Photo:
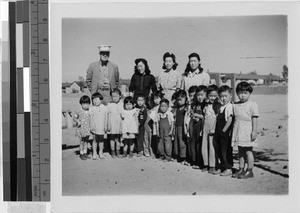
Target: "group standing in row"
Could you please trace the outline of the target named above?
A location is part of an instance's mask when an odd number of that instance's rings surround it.
[[[208,74],[204,72],[201,66],[199,55],[195,53],[189,54],[189,61],[183,76],[176,71],[177,63],[173,54],[167,53],[163,56],[164,63],[163,67],[164,71],[159,75],[158,81],[159,89],[157,89],[154,76],[150,74],[149,67],[145,59],[135,59],[135,73],[132,77],[129,89],[131,95],[122,99],[122,94],[118,88],[118,79],[119,75],[117,66],[108,61],[109,53],[109,47],[100,45],[100,61],[95,63],[91,64],[87,72],[87,81],[92,93],[92,107],[89,107],[91,101],[88,96],[82,96],[80,102],[82,109],[75,114],[74,119],[78,123],[77,134],[81,140],[80,147],[80,159],[86,159],[87,145],[88,138],[93,134],[93,159],[97,159],[98,153],[100,158],[104,158],[103,152],[104,136],[109,134],[111,154],[112,157],[126,157],[129,149],[129,157],[133,157],[133,152],[136,151],[138,157],[143,155],[168,161],[177,161],[185,165],[190,165],[196,169],[213,174],[243,178],[253,177],[252,171],[254,160],[252,149],[257,146],[256,139],[258,109],[256,103],[248,101],[253,89],[248,83],[242,82],[237,85],[236,93],[240,101],[236,103],[231,104],[232,90],[227,85],[219,88],[215,85],[209,85],[210,80]],[[237,144],[239,152],[239,169],[237,173],[232,174],[232,146]],[[114,71],[108,71],[110,66]]]

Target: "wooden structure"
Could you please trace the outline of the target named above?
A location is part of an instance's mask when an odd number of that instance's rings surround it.
[[[278,76],[274,75],[261,75],[247,74],[227,73],[209,73],[211,79],[211,83],[215,84],[219,87],[223,85],[227,85],[231,87],[233,90],[233,101],[237,101],[238,99],[235,90],[237,84],[242,81],[246,81],[250,83],[257,84],[262,84],[260,85],[267,84],[265,85],[280,83],[285,81],[284,79]]]
[[[231,87],[233,91],[233,100],[231,101],[235,102],[237,99],[237,97],[235,91],[236,86],[237,82],[237,74],[233,73],[209,73],[212,82],[212,80],[214,80],[216,85],[219,87],[223,85],[227,85]],[[226,81],[226,82],[223,81],[227,80]],[[228,81],[229,79],[229,83]]]

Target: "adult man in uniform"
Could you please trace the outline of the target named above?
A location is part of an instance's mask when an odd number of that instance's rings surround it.
[[[103,97],[103,102],[105,105],[111,101],[111,97],[110,94],[111,90],[118,87],[119,83],[119,73],[118,66],[109,61],[110,51],[111,46],[107,45],[101,45],[97,48],[99,48],[100,60],[89,65],[89,67],[87,71],[86,79],[87,85],[93,95],[95,92],[99,92]]]

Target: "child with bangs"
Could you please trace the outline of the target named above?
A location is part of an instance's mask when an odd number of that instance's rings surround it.
[[[148,118],[146,122],[151,129],[152,133],[151,138],[151,147],[153,151],[153,153],[155,157],[159,157],[158,148],[158,141],[159,143],[157,128],[158,130],[158,121],[157,119],[160,105],[160,101],[164,98],[164,94],[159,89],[152,94],[151,103],[152,101],[151,108]]]
[[[175,124],[175,133],[174,138],[175,136],[174,145],[174,158],[179,162],[184,165],[189,165],[187,161],[186,160],[186,153],[187,155],[186,148],[186,137],[184,133],[184,119],[188,109],[188,99],[186,91],[182,90],[180,90],[176,92],[177,97],[176,112],[175,119],[176,117]]]
[[[199,169],[203,167],[203,162],[201,149],[202,145],[202,138],[203,122],[204,118],[203,111],[206,104],[206,97],[207,87],[203,85],[199,85],[201,86],[196,87],[195,93],[191,107],[190,117],[191,119],[191,142],[189,148],[189,152],[191,164],[194,169]]]
[[[90,127],[91,125],[91,115],[89,109],[90,104],[91,102],[89,96],[84,95],[80,98],[79,102],[82,108],[78,111],[76,111],[73,117],[73,121],[75,122],[77,127],[76,129],[75,136],[79,137],[80,141],[79,147],[80,155],[80,159],[83,160],[90,158],[87,154],[88,143],[91,131]]]
[[[92,159],[97,161],[97,150],[99,146],[99,158],[102,159],[104,158],[104,152],[103,154],[104,144],[104,136],[107,132],[107,107],[102,103],[103,97],[98,91],[91,96],[93,105],[90,109],[91,119],[91,131],[93,134],[93,145],[92,143],[93,151],[93,155]]]
[[[128,149],[129,147],[129,158],[133,158],[134,142],[136,137],[138,133],[138,113],[137,109],[134,108],[134,101],[133,97],[129,96],[124,99],[124,109],[122,113],[122,117],[123,121],[122,123],[123,141],[124,146],[123,149],[123,157],[127,157]]]
[[[253,148],[258,146],[257,140],[257,127],[258,123],[257,120],[259,116],[257,103],[249,100],[253,89],[249,83],[245,82],[241,82],[236,86],[236,91],[239,101],[233,105],[233,110],[235,119],[233,128],[232,139],[232,144],[238,146],[239,158],[239,169],[232,177],[240,179],[244,179],[253,178],[254,176],[252,169],[253,169],[254,163]],[[248,168],[245,170],[246,163]]]

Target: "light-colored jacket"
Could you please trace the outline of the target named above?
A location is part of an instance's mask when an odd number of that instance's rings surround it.
[[[99,83],[101,78],[103,77],[100,68],[101,63],[100,60],[89,65],[89,68],[87,69],[86,82],[91,92],[91,94],[95,94],[93,93],[98,92],[101,90]],[[119,73],[118,66],[109,61],[107,62],[109,76],[110,86],[111,90],[118,87],[119,85]]]

